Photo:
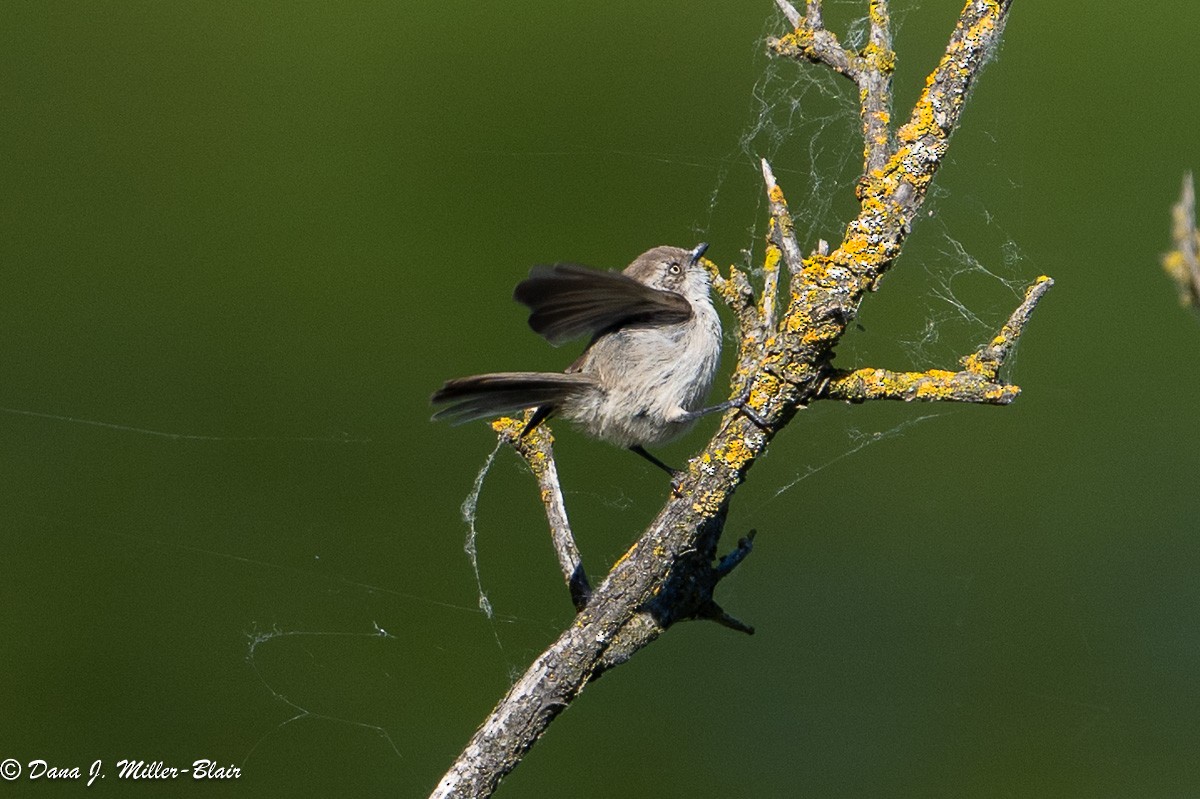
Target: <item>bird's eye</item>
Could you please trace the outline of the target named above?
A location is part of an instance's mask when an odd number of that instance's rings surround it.
[[[675,262],[671,262],[668,268],[668,272],[672,275],[678,275],[681,273],[682,269],[679,263]]]

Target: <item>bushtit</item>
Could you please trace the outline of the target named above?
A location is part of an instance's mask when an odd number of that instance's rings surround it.
[[[710,297],[710,277],[699,261],[708,244],[701,244],[691,251],[669,246],[656,247],[640,255],[621,273],[600,271],[572,264],[534,267],[529,277],[516,287],[513,298],[530,308],[529,326],[555,346],[587,335],[592,339],[582,354],[564,373],[514,372],[484,374],[447,381],[432,397],[432,403],[447,405],[432,417],[459,423],[535,409],[522,436],[553,414],[575,423],[591,436],[632,450],[674,476],[679,474],[643,449],[680,437],[704,414],[744,405],[739,400],[701,409],[717,368],[721,344],[720,322]]]

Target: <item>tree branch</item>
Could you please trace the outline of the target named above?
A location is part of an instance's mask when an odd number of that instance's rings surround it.
[[[859,76],[858,85],[863,96],[861,106],[861,116],[864,138],[864,174],[870,175],[881,169],[891,153],[891,132],[890,127],[892,96],[891,83],[895,65],[895,54],[893,50],[888,5],[884,0],[872,0],[869,8],[870,30],[868,44],[862,54],[864,67]]]
[[[728,411],[705,450],[693,459],[656,519],[604,578],[573,622],[510,689],[436,788],[433,797],[487,797],[562,710],[598,675],[623,662],[678,621],[707,618],[746,632],[750,628],[723,612],[712,597],[716,586],[749,551],[749,539],[720,561],[716,551],[732,494],[769,443],[800,408],[817,398],[830,397],[850,378],[830,370],[833,351],[865,295],[893,263],[945,153],[970,88],[1000,36],[1011,0],[968,0],[938,66],[931,75],[907,123],[896,134],[897,147],[872,168],[869,160],[880,144],[867,142],[868,168],[859,186],[860,212],[847,227],[841,245],[831,253],[823,241],[810,258],[801,260],[790,229],[783,192],[765,164],[764,175],[772,216],[767,256],[776,260],[765,271],[769,282],[757,304],[747,276],[732,267],[727,278],[716,273],[713,287],[738,318],[742,336],[733,384],[735,397],[747,386],[756,421],[736,409]],[[871,58],[846,51],[821,23],[820,2],[808,0],[803,18],[784,0],[777,0],[795,31],[769,43],[773,52],[823,64],[858,81],[870,69],[890,81],[891,55],[885,3],[871,1]],[[1004,331],[972,357],[958,383],[993,383],[998,369],[1037,301],[1028,297]],[[786,310],[777,325],[763,325],[777,315],[766,295],[782,260],[791,271]],[[890,83],[860,93],[865,134],[871,113],[890,101]],[[1040,297],[1049,286],[1048,278],[1031,288]],[[888,122],[876,113],[872,125]]]
[[[1178,286],[1181,305],[1200,308],[1200,232],[1196,226],[1194,180],[1191,172],[1184,175],[1179,202],[1172,207],[1172,238],[1174,249],[1162,257],[1163,268]]]
[[[767,238],[768,247],[777,250],[776,256],[772,256],[769,249],[765,261],[769,262],[774,261],[777,267],[780,256],[785,261],[790,274],[797,274],[803,267],[803,258],[794,234],[794,223],[788,209],[787,203],[782,191],[779,187],[770,165],[764,157],[761,161],[761,167],[767,194],[771,219]],[[772,293],[769,289],[777,279],[778,271],[776,267],[774,278],[764,286],[764,297]],[[769,328],[774,329],[773,323]]]
[[[777,5],[796,30],[779,38],[772,37],[767,39],[768,48],[777,55],[808,61],[817,64],[824,64],[836,72],[853,80],[857,83],[862,66],[857,53],[841,45],[836,35],[824,27],[821,15],[821,5],[819,0],[809,0],[804,18],[787,0],[776,0]]]
[[[818,397],[856,403],[872,400],[931,401],[944,401],[999,405],[1008,405],[1021,393],[1019,386],[994,383],[974,373],[966,371],[954,372],[942,370],[931,370],[924,372],[896,372],[883,369],[863,368],[855,370],[835,370]]]
[[[975,353],[962,359],[962,363],[968,371],[991,380],[997,379],[1000,369],[1018,341],[1035,308],[1043,296],[1054,284],[1053,279],[1043,275],[1027,288],[1024,299],[1013,313],[997,335]]]
[[[974,353],[960,360],[966,369],[956,372],[935,369],[922,372],[898,372],[882,369],[831,370],[817,397],[856,403],[870,400],[943,401],[998,405],[1009,405],[1020,393],[1019,386],[998,382],[999,371],[1018,340],[1036,305],[1053,284],[1052,278],[1041,276],[1027,289],[1025,297],[998,334]]]
[[[777,55],[826,65],[855,82],[860,92],[860,116],[863,129],[864,149],[864,175],[870,175],[883,167],[891,152],[891,83],[895,65],[887,0],[869,0],[869,42],[861,52],[842,46],[835,35],[823,27],[819,2],[809,1],[804,18],[787,0],[775,1],[796,30],[782,37],[768,39],[768,48]]]
[[[492,422],[492,426],[502,440],[509,444],[526,462],[538,483],[554,546],[572,601],[577,611],[586,605],[591,595],[591,587],[582,563],[568,520],[552,451],[553,437],[545,425],[540,425],[526,435],[521,435],[528,419],[521,420],[505,417]]]

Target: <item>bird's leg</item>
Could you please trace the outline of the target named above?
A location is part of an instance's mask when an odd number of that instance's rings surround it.
[[[683,476],[683,472],[667,465],[639,445],[635,445],[628,448],[633,452],[637,454],[659,468],[671,475],[673,484],[674,484]]]
[[[673,495],[680,496],[682,482],[687,473],[683,471],[675,469],[667,465],[639,445],[635,445],[628,448],[633,452],[637,454],[664,471],[668,473],[671,477],[671,485]]]
[[[534,430],[539,424],[550,416],[555,409],[553,405],[546,404],[536,407],[533,413],[523,429],[519,437],[523,438]]]
[[[684,422],[693,421],[709,414],[726,411],[732,408],[737,408],[743,413],[756,425],[760,427],[766,427],[766,423],[748,404],[750,393],[749,385],[738,398],[726,401],[716,405],[693,411],[682,411],[670,421]]]

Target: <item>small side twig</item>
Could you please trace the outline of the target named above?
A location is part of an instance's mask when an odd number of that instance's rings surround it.
[[[776,0],[776,5],[794,29],[801,26],[803,20],[797,9],[786,0]],[[817,15],[819,16],[819,0],[809,0],[809,16],[811,19],[813,6],[815,6]]]
[[[577,611],[582,611],[591,597],[591,587],[569,524],[552,450],[553,436],[544,424],[522,436],[526,421],[504,417],[492,423],[493,428],[527,463],[539,485],[541,501],[544,505],[553,543],[573,604]]]
[[[778,248],[791,274],[795,274],[803,270],[803,256],[794,234],[794,223],[790,214],[785,197],[777,182],[769,162],[764,157],[761,161],[761,168],[767,192],[771,217],[768,235],[768,243]]]
[[[1020,395],[1020,387],[998,381],[999,371],[1018,340],[1036,305],[1053,284],[1053,280],[1044,276],[1039,278],[1027,289],[1025,297],[996,336],[978,350],[962,359],[964,370],[956,372],[935,369],[922,372],[898,372],[882,369],[832,370],[818,395],[819,399],[830,399],[856,403],[870,400],[943,401],[998,405],[1008,405]]]
[[[874,400],[925,401],[944,401],[999,405],[1009,405],[1020,393],[1020,386],[995,383],[969,371],[952,372],[944,370],[930,370],[923,372],[897,372],[883,369],[863,368],[855,370],[834,370],[817,398],[857,403]]]
[[[858,74],[862,67],[855,52],[842,46],[835,34],[824,27],[821,15],[821,5],[819,0],[809,0],[806,7],[806,16],[801,17],[796,9],[786,0],[775,0],[777,4],[794,28],[793,32],[777,38],[768,38],[768,48],[775,54],[826,65],[839,74],[858,82]]]
[[[993,381],[997,379],[1001,367],[1016,344],[1030,317],[1042,297],[1055,284],[1051,278],[1043,275],[1039,277],[1026,290],[1025,297],[996,336],[976,352],[963,358],[961,362],[967,371]]]
[[[888,3],[884,0],[872,0],[869,9],[870,30],[868,44],[862,55],[864,66],[857,80],[862,96],[861,111],[864,139],[864,174],[869,175],[883,168],[892,153],[891,134],[892,75],[895,68],[895,54],[893,50]]]
[[[705,257],[701,262],[709,272],[713,287],[717,294],[736,316],[739,322],[740,334],[744,336],[755,331],[757,326],[757,312],[753,287],[744,272],[735,266],[730,266],[730,273],[728,277],[721,275],[715,263]]]
[[[835,34],[823,27],[820,0],[809,0],[804,18],[787,0],[775,1],[795,30],[785,36],[768,39],[768,48],[777,55],[827,65],[838,73],[854,81],[860,92],[860,115],[864,138],[864,175],[869,175],[882,169],[893,152],[891,130],[892,77],[895,67],[895,54],[892,48],[890,17],[887,0],[871,0],[869,7],[870,27],[867,44],[860,52],[842,45]]]
[[[753,548],[753,542],[757,534],[756,529],[752,529],[738,541],[736,548],[721,558],[714,570],[718,580],[726,577],[749,555]]]
[[[1196,226],[1194,180],[1191,172],[1184,175],[1179,202],[1172,207],[1172,241],[1175,248],[1162,257],[1163,268],[1177,285],[1181,305],[1200,308],[1200,231]]]
[[[762,325],[761,304],[756,302],[754,288],[744,271],[733,265],[729,266],[729,277],[723,276],[715,263],[705,258],[700,261],[709,273],[714,290],[722,301],[736,316],[739,324],[739,347],[737,363],[731,381],[732,397],[740,397],[744,391],[752,371],[761,360],[762,347],[769,333]]]

